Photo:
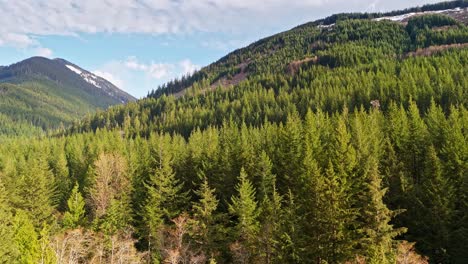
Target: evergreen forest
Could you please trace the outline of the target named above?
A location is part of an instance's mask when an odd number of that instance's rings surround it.
[[[13,119],[2,111],[0,117],[0,263],[345,263],[468,263],[468,27],[466,22],[445,14],[431,14],[412,17],[405,23],[373,19],[394,14],[341,14],[303,25],[251,44],[190,75],[170,82],[149,93],[146,98],[90,114],[68,126],[57,128],[55,119],[45,115],[32,126],[29,118]],[[467,1],[455,1],[423,7],[424,11],[468,6]],[[14,108],[0,99],[0,110]],[[12,87],[1,84],[0,93]]]

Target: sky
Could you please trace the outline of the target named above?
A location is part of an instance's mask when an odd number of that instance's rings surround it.
[[[429,0],[224,0],[20,0],[0,0],[0,65],[8,65],[33,56],[41,56],[51,58],[63,58],[110,81],[123,90],[138,98],[146,96],[149,91],[168,81],[190,73],[217,60],[233,50],[243,47],[257,40],[289,29],[301,24],[342,12],[372,12],[389,11],[438,2]]]

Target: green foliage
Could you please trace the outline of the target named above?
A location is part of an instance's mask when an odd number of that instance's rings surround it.
[[[64,213],[63,222],[63,226],[66,228],[70,228],[72,229],[84,224],[85,210],[85,202],[79,190],[79,185],[75,184],[74,188],[72,189],[70,197],[67,202],[68,207],[68,211]]]
[[[468,229],[468,144],[467,49],[463,48],[412,57],[405,53],[424,42],[412,38],[407,29],[419,36],[429,37],[443,25],[463,36],[465,27],[445,17],[417,17],[408,27],[388,21],[349,20],[360,15],[340,15],[333,18],[337,25],[327,28],[306,25],[260,41],[229,55],[192,76],[171,83],[148,98],[93,115],[76,124],[61,136],[28,138],[34,131],[25,132],[22,137],[1,137],[0,144],[0,191],[0,234],[14,243],[0,243],[0,260],[54,261],[50,247],[61,253],[78,252],[83,263],[98,258],[111,260],[132,251],[128,259],[136,259],[134,246],[156,264],[167,260],[219,263],[342,263],[358,261],[369,263],[396,263],[399,240],[416,241],[416,249],[435,263],[465,263],[467,259]],[[247,78],[233,86],[216,88],[217,82],[238,74],[247,74]],[[56,248],[65,240],[70,242],[71,249]],[[430,45],[446,44],[446,39],[435,39]],[[6,126],[6,130],[21,134],[14,126]],[[63,218],[64,231],[54,223]],[[179,92],[189,86],[184,95],[165,95]]]
[[[0,173],[0,237],[3,239],[0,239],[0,262],[5,263],[15,258],[19,257],[19,252],[15,246],[12,242],[14,237],[13,223],[12,219],[13,217],[5,188],[2,182],[2,176]]]
[[[18,263],[31,263],[31,264],[39,262],[41,255],[41,249],[37,234],[31,221],[27,214],[23,211],[18,211],[14,217],[13,222],[14,237],[12,241],[18,249],[19,253],[19,259],[17,259]]]
[[[256,194],[255,188],[249,180],[243,168],[242,167],[239,177],[239,182],[236,188],[238,195],[231,198],[231,203],[229,207],[229,211],[236,219],[235,236],[240,240],[239,242],[242,248],[238,251],[246,251],[245,255],[246,259],[252,261],[256,251],[256,242],[259,230],[259,224],[258,220],[259,214],[258,205],[255,198]]]

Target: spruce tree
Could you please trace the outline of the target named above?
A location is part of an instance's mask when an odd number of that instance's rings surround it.
[[[31,158],[27,160],[21,159],[18,165],[18,177],[16,180],[16,190],[17,197],[13,202],[15,207],[22,210],[28,214],[35,227],[39,229],[44,223],[50,223],[53,219],[53,215],[52,213],[54,209],[53,203],[53,199],[55,191],[53,184],[53,176],[46,163],[39,153],[39,157]]]
[[[144,218],[150,243],[152,244],[151,248],[153,253],[153,257],[155,260],[159,260],[161,255],[158,251],[162,249],[163,231],[164,225],[181,213],[181,204],[184,204],[186,197],[186,193],[182,193],[183,185],[176,179],[171,164],[172,158],[161,145],[158,162],[158,167],[150,177],[146,184],[147,192],[147,199],[144,212]]]
[[[235,237],[246,252],[246,259],[252,260],[255,255],[256,250],[257,238],[259,230],[259,220],[258,222],[259,212],[258,205],[256,199],[256,193],[254,187],[248,178],[243,168],[242,167],[239,177],[239,181],[236,187],[237,195],[232,197],[229,207],[229,212],[237,218],[235,230]]]
[[[281,244],[283,235],[285,222],[282,203],[283,203],[283,198],[276,190],[274,185],[270,188],[272,189],[271,194],[264,197],[262,202],[260,203],[261,213],[259,217],[261,224],[259,238],[259,246],[258,250],[261,258],[261,262],[267,264],[284,262],[285,256],[286,254],[281,250],[284,248]]]
[[[364,204],[362,209],[361,216],[364,222],[361,228],[364,233],[361,242],[363,246],[363,254],[369,263],[390,263],[395,263],[396,258],[395,254],[396,246],[393,238],[407,230],[404,228],[394,229],[390,222],[395,214],[384,204],[383,198],[387,190],[382,188],[381,183],[382,181],[378,171],[378,164],[376,160],[371,158],[371,163],[367,177],[367,181],[364,200]]]
[[[199,190],[195,192],[199,199],[198,201],[193,203],[192,207],[194,222],[194,234],[195,240],[199,245],[203,253],[211,259],[215,259],[216,255],[219,254],[220,245],[219,242],[223,240],[223,229],[220,225],[220,215],[216,212],[219,202],[215,194],[215,190],[210,188],[206,177],[202,177],[204,178]]]
[[[430,146],[426,155],[424,174],[421,185],[417,187],[414,199],[415,205],[412,212],[411,226],[409,226],[411,233],[411,237],[418,242],[416,247],[429,256],[431,260],[436,263],[448,263],[452,262],[449,255],[450,248],[449,244],[454,208],[454,187],[449,179],[443,175],[442,166],[434,147]]]
[[[65,213],[63,219],[63,227],[72,229],[84,224],[85,222],[85,202],[80,192],[78,183],[76,183],[73,189],[67,202],[68,209]]]
[[[41,258],[41,248],[40,244],[38,240],[38,235],[36,232],[33,224],[27,213],[21,210],[18,210],[15,215],[13,220],[13,224],[14,236],[12,242],[17,248],[19,252],[19,258],[17,261],[20,263],[38,263]]]
[[[3,185],[2,180],[2,175],[0,172],[0,239],[0,263],[7,263],[19,257],[19,252],[17,247],[15,247],[15,243],[12,243],[14,235],[13,225],[12,218],[13,217],[7,196],[7,192]]]
[[[314,216],[314,223],[316,223],[318,229],[314,238],[315,242],[318,246],[316,256],[316,262],[339,263],[354,257],[354,247],[357,243],[351,235],[352,228],[355,224],[355,212],[350,208],[349,191],[343,180],[335,171],[330,160],[328,167],[325,172],[316,183],[317,197],[317,206]]]

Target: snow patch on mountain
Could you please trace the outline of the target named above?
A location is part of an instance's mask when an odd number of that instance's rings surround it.
[[[67,68],[79,75],[81,75],[82,71],[73,66],[70,65],[66,65]]]
[[[454,8],[456,9],[451,9],[434,11],[416,12],[409,13],[401,15],[383,17],[372,19],[376,21],[388,20],[396,22],[402,22],[411,17],[418,15],[436,14],[445,13],[462,12],[464,11],[460,8]]]
[[[87,73],[84,73],[80,75],[82,76],[84,80],[98,88],[102,88],[99,84],[97,80],[98,80],[98,77],[92,74]]]
[[[84,72],[77,68],[71,65],[65,65],[67,68],[79,75],[87,82],[98,88],[102,88],[102,87],[99,83],[99,77],[96,76],[96,75],[86,72]]]

